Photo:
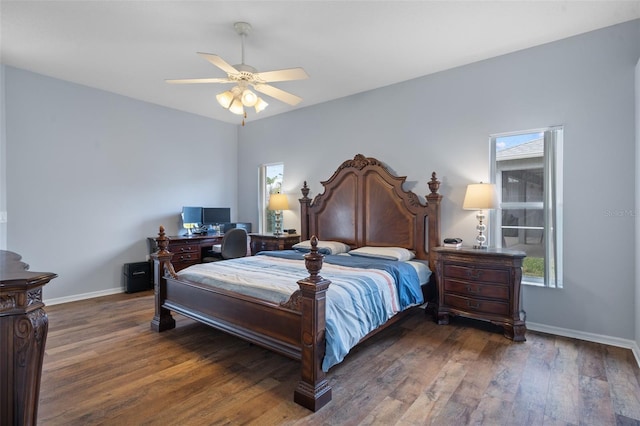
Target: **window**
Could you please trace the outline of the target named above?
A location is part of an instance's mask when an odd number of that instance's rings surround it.
[[[264,233],[272,233],[275,229],[275,212],[268,210],[269,198],[271,193],[278,193],[282,191],[283,177],[283,163],[274,163],[260,166],[259,211],[260,211],[259,220],[259,232]]]
[[[523,267],[523,283],[558,288],[562,287],[562,153],[563,130],[560,126],[543,130],[496,135],[491,137],[492,182],[495,183],[501,199],[500,207],[492,212],[491,219],[494,225],[492,234],[498,247],[504,247],[523,251],[527,253]]]

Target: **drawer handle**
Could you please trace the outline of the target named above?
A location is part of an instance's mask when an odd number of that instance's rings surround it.
[[[468,307],[477,309],[480,308],[480,302],[472,302],[471,300],[467,300],[467,305]]]
[[[467,285],[466,287],[466,291],[469,293],[478,294],[480,293],[480,287],[478,286]]]
[[[467,276],[470,278],[475,279],[479,279],[482,274],[482,270],[472,269],[471,270],[467,270]]]

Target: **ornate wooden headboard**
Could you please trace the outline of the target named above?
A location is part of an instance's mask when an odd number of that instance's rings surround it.
[[[342,241],[354,248],[366,246],[394,247],[402,247],[415,251],[417,259],[428,260],[430,248],[440,245],[440,204],[442,197],[438,192],[440,183],[436,178],[435,171],[428,183],[430,193],[426,197],[427,203],[423,205],[415,193],[403,190],[402,186],[407,177],[393,176],[382,162],[374,158],[358,154],[351,160],[344,161],[328,181],[321,182],[324,187],[324,192],[318,194],[312,201],[308,196],[309,190],[306,180],[302,189],[303,197],[299,200],[301,205],[301,234],[303,239],[308,239],[314,234],[321,240],[329,240]]]

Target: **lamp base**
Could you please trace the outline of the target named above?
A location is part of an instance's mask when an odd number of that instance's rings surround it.
[[[487,239],[484,233],[486,230],[486,226],[483,222],[485,218],[485,213],[480,209],[476,216],[478,223],[476,227],[478,234],[476,237],[475,243],[473,247],[475,249],[487,249],[486,242]]]
[[[275,212],[275,225],[273,235],[278,236],[282,235],[282,231],[281,212],[279,210]]]

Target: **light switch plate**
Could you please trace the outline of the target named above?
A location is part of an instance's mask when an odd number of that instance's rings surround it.
[[[7,221],[7,212],[5,211],[0,211],[0,223],[6,223]]]

